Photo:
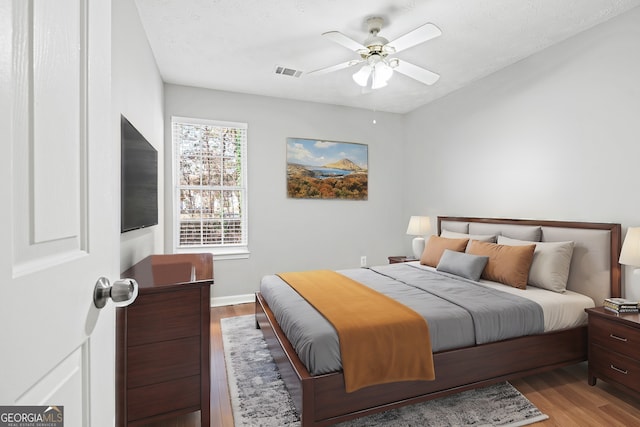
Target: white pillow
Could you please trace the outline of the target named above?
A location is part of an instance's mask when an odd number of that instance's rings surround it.
[[[535,244],[536,246],[529,274],[528,283],[534,286],[561,293],[565,291],[569,273],[574,244],[572,241],[564,242],[536,242],[517,240],[502,236],[498,236],[498,244],[517,246]]]

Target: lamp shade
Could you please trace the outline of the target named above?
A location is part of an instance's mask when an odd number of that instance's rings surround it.
[[[406,234],[410,235],[419,236],[423,236],[429,232],[431,228],[430,224],[430,220],[428,216],[411,216],[407,230]]]
[[[376,63],[373,70],[372,89],[376,89],[381,88],[386,86],[388,81],[391,77],[393,75],[393,71],[391,67],[387,65],[384,61],[379,61],[381,62]]]
[[[425,247],[425,240],[423,236],[429,232],[431,227],[429,217],[425,216],[411,216],[407,230],[408,235],[418,236],[413,239],[412,243],[412,247],[414,258],[419,260]]]
[[[640,227],[629,227],[626,234],[619,259],[620,264],[640,267]]]
[[[380,61],[382,62],[377,63],[374,70],[376,79],[379,80],[383,81],[386,83],[392,77],[393,73],[393,71],[391,67],[384,62]]]
[[[359,86],[366,87],[368,83],[370,75],[371,75],[372,71],[372,67],[369,65],[364,65],[360,70],[353,74],[353,79]]]

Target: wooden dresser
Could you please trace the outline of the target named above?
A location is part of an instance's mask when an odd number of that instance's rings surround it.
[[[139,295],[132,305],[116,309],[116,426],[136,426],[164,418],[201,410],[201,426],[210,426],[210,287],[213,283],[213,262],[211,254],[177,254],[173,255],[151,255],[122,273],[122,278],[134,278],[139,284]]]
[[[627,391],[636,396],[640,396],[640,314],[618,314],[610,312],[601,307],[586,309],[588,316],[588,384],[594,386],[598,377],[613,385],[620,386]]]

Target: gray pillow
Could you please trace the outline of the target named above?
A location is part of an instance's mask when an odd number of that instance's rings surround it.
[[[497,243],[497,235],[468,234],[464,233],[460,233],[444,229],[441,233],[440,237],[451,238],[466,238],[471,240],[475,240],[492,243]]]
[[[481,256],[458,252],[446,249],[443,254],[436,268],[436,270],[460,276],[474,281],[478,281],[488,261],[489,257],[487,256]]]

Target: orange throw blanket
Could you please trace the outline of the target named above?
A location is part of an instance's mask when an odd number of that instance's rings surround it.
[[[339,338],[346,392],[351,392],[371,385],[410,380],[433,380],[435,377],[428,325],[418,313],[398,302],[341,274],[327,270],[282,273],[278,275],[321,313],[336,328]]]

